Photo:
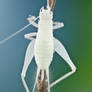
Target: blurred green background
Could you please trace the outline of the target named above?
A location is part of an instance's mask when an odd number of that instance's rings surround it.
[[[64,28],[54,31],[54,36],[61,41],[67,50],[74,64],[76,65],[77,69],[76,73],[72,75],[66,79],[62,81],[52,88],[51,87],[51,92],[92,92],[92,1],[90,0],[57,0],[54,12],[54,21],[60,21],[64,22]],[[24,38],[24,34],[31,32],[37,31],[37,29],[31,26],[30,27],[12,39],[8,41],[4,44],[0,46],[0,92],[25,92],[25,90],[21,81],[21,77],[20,76],[22,69],[23,66],[25,53],[29,42],[31,42],[25,39]],[[38,16],[39,12],[39,10],[43,5],[46,6],[46,0],[0,0],[0,40],[1,40],[8,36],[27,24],[26,18],[27,18],[29,14],[33,15]],[[51,64],[50,71],[50,78],[51,82],[52,82],[57,79],[62,75],[70,71],[70,70],[69,66],[65,63],[63,59],[61,59],[56,53],[54,54],[53,63]],[[30,64],[27,74],[26,80],[28,84],[30,91],[32,90],[34,82],[37,67],[33,58],[32,64]]]

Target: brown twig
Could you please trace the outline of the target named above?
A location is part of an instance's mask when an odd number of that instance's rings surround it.
[[[48,0],[49,5],[51,9],[52,12],[54,9],[54,5],[55,7],[56,0]]]
[[[42,75],[41,77],[42,73],[42,70],[40,70],[40,72],[38,76],[37,84],[38,92],[48,92],[48,83],[47,79],[46,70],[44,70],[44,77],[42,81],[41,79]]]

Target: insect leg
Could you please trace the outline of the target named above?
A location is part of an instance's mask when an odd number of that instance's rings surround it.
[[[64,23],[60,22],[62,23],[58,22],[54,22],[53,25],[53,29],[58,29],[64,27]]]
[[[27,19],[27,20],[31,25],[31,22],[33,26],[37,28],[38,28],[38,25],[34,20],[38,19],[34,16],[30,15]]]
[[[49,73],[49,69],[45,70],[47,71],[47,75],[48,87],[48,92],[50,92],[50,84]]]
[[[37,81],[38,75],[40,71],[39,67],[38,69],[37,67],[37,72],[35,82],[32,92],[35,92],[35,89]]]
[[[66,74],[51,84],[50,87],[52,87],[58,83],[72,74],[76,71],[76,68],[69,56],[66,50],[60,41],[54,38],[54,42],[55,50],[66,62],[70,67],[72,71]]]
[[[34,51],[33,53],[34,49],[35,40],[32,40],[29,44],[29,45],[26,52],[24,65],[22,70],[21,77],[23,84],[27,92],[29,92],[29,90],[26,83],[25,78],[28,67],[31,62],[34,55]]]
[[[32,32],[34,33],[29,33],[24,35],[25,38],[31,40],[35,39],[36,38],[32,38],[37,35],[37,32]]]

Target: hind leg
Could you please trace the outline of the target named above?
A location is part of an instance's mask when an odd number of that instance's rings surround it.
[[[37,68],[37,72],[35,81],[34,86],[32,92],[36,91],[35,90],[36,85],[39,72],[41,71],[39,70],[41,69]]]
[[[76,71],[76,68],[69,56],[66,50],[60,41],[54,38],[54,42],[55,50],[66,62],[70,67],[72,71],[66,74],[60,78],[58,79],[49,86],[52,87],[58,83],[72,74]]]
[[[29,45],[26,52],[24,65],[22,70],[21,77],[23,84],[26,90],[26,92],[29,92],[29,90],[25,80],[25,78],[28,67],[32,60],[34,54],[33,49],[34,51],[34,46],[35,40],[32,40]]]

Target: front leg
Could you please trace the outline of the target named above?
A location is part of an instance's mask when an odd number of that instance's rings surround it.
[[[53,22],[53,29],[58,29],[64,27],[64,23],[60,22]]]
[[[30,15],[27,19],[27,21],[35,27],[38,28],[38,25],[34,20],[38,19],[34,16]]]
[[[69,56],[66,50],[60,41],[54,38],[54,42],[55,50],[66,62],[70,67],[72,71],[66,74],[51,84],[50,87],[52,87],[58,83],[72,74],[76,71],[76,68]]]

